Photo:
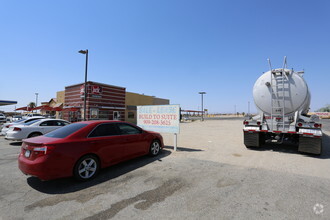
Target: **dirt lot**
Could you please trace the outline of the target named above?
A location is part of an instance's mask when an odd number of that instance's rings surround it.
[[[23,175],[17,168],[17,156],[20,149],[20,143],[9,142],[0,137],[0,219],[163,219],[330,219],[330,122],[324,120],[324,150],[322,156],[318,157],[298,153],[295,146],[266,146],[258,150],[247,150],[243,144],[242,119],[225,119],[181,124],[181,131],[178,137],[178,152],[173,152],[173,135],[164,135],[166,148],[158,158],[143,157],[108,168],[103,170],[97,178],[87,183],[79,183],[70,178],[44,182],[40,181],[36,178]]]

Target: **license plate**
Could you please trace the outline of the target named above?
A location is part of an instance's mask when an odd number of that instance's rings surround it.
[[[31,152],[30,150],[26,150],[24,155],[26,155],[24,156],[28,158],[30,156]]]

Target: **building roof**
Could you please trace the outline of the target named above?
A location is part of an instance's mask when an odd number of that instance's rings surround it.
[[[149,97],[157,99],[169,100],[170,99],[160,98],[155,96],[147,95],[146,96],[143,92],[142,94],[138,93],[130,92],[126,91],[126,94],[131,94],[138,95],[142,96]]]
[[[57,102],[57,98],[51,98],[49,102],[50,104],[51,102],[52,101]]]
[[[87,81],[87,83],[89,83],[105,86],[109,86],[117,88],[126,89],[125,87],[116,86],[102,83],[91,81]],[[69,85],[71,86],[66,86],[65,88],[73,87],[76,86],[85,84],[83,83],[78,83],[80,84]]]

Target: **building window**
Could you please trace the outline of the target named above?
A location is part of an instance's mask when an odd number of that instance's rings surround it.
[[[99,113],[99,119],[105,120],[109,120],[110,111],[108,110],[100,110]]]
[[[135,116],[134,112],[128,112],[128,118],[133,119],[135,118]]]
[[[76,122],[82,119],[81,118],[80,112],[76,111],[70,111],[69,114],[69,121],[72,122]]]
[[[90,115],[91,113],[90,118],[93,119],[98,119],[99,117],[99,110],[95,108],[91,108],[90,111]]]

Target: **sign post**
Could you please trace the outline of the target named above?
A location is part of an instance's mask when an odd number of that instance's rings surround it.
[[[137,106],[137,125],[146,130],[148,130],[163,133],[174,133],[174,151],[178,150],[177,149],[177,135],[180,129],[180,105],[150,105],[146,106]]]
[[[177,149],[177,133],[174,133],[174,151],[178,150]]]

